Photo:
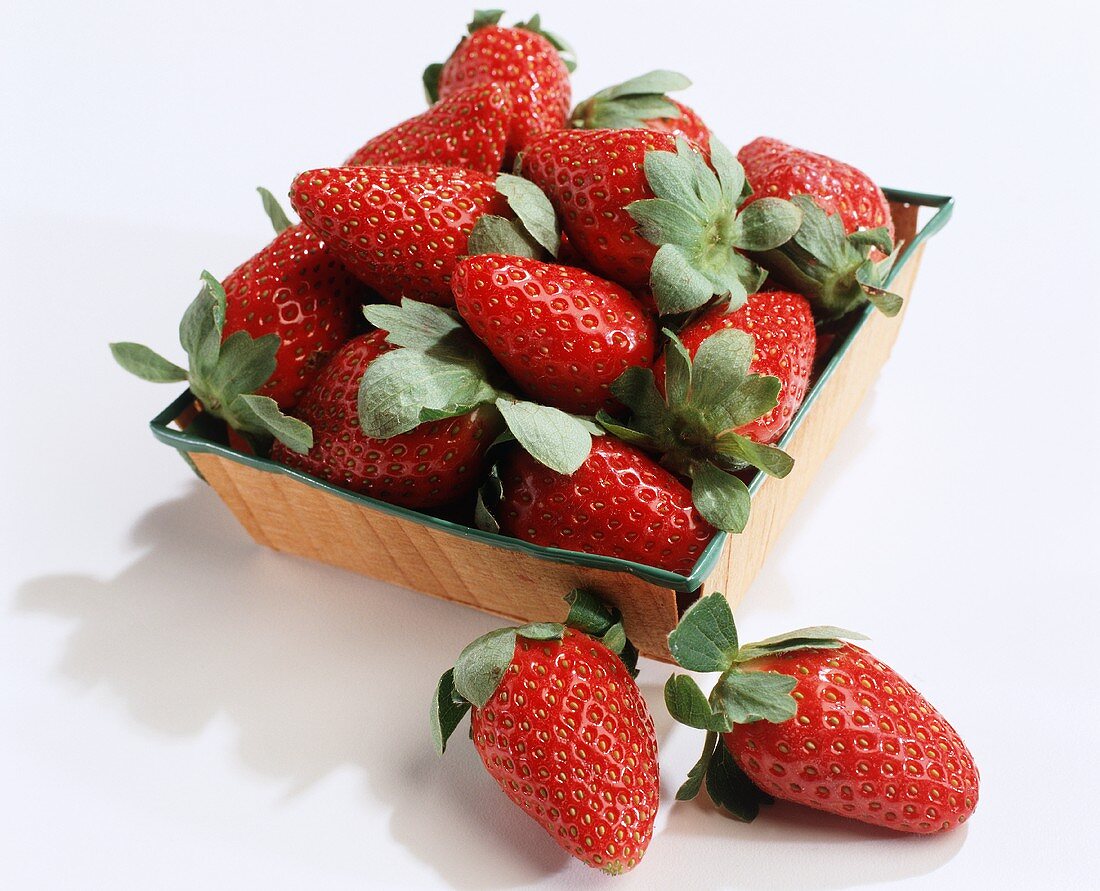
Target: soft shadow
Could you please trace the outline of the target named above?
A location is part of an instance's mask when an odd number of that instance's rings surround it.
[[[285,782],[285,796],[296,796],[341,767],[361,770],[365,796],[391,809],[392,836],[449,884],[461,888],[504,888],[539,880],[560,871],[570,859],[503,797],[459,729],[445,758],[434,757],[427,728],[427,707],[438,676],[468,641],[500,623],[491,617],[326,566],[271,552],[252,543],[209,489],[196,483],[185,497],[155,507],[136,524],[132,539],[147,551],[119,576],[105,580],[83,575],[50,575],[26,583],[18,592],[15,610],[71,619],[73,628],[55,672],[67,683],[83,690],[106,688],[137,723],[172,738],[196,736],[216,718],[228,717],[237,729],[239,759],[248,770]]]

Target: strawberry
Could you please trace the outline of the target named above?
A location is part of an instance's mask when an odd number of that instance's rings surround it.
[[[126,369],[147,380],[165,382],[186,380],[206,411],[224,419],[231,429],[252,437],[282,436],[292,448],[305,448],[309,431],[279,412],[293,408],[329,358],[353,333],[353,308],[364,302],[365,290],[319,237],[302,224],[292,225],[269,192],[259,189],[277,234],[272,242],[219,283],[204,272],[204,288],[181,323],[181,342],[189,356],[188,372],[139,345],[125,343],[111,345],[116,358]]]
[[[787,198],[803,212],[803,222],[796,236],[783,246],[753,254],[754,259],[785,284],[810,298],[820,321],[838,317],[869,301],[889,316],[900,311],[901,299],[883,288],[892,267],[895,231],[888,202],[880,188],[865,174],[851,166],[819,154],[796,148],[773,138],[760,137],[737,152],[753,191],[746,204],[768,197]]]
[[[454,168],[418,167],[349,167],[312,170],[301,174],[292,185],[291,201],[306,225],[316,232],[358,277],[392,303],[404,297],[445,306],[453,302],[449,280],[458,258],[467,251],[467,238],[480,215],[507,212],[507,201],[495,191],[493,179],[485,174]]]
[[[764,273],[738,250],[770,250],[787,241],[800,225],[801,213],[789,202],[772,198],[757,201],[740,214],[738,208],[748,194],[741,166],[717,139],[710,140],[710,165],[688,141],[648,129],[559,130],[529,143],[522,156],[522,173],[545,192],[558,214],[571,243],[597,273],[635,291],[650,286],[661,313],[681,313],[704,305],[716,294],[727,295],[733,309],[763,282]]]
[[[439,754],[467,711],[471,713],[471,739],[486,769],[508,797],[532,817],[565,851],[590,866],[614,875],[630,870],[642,859],[651,838],[659,800],[659,771],[656,736],[649,710],[631,674],[637,653],[628,645],[619,618],[581,591],[572,592],[567,623],[579,625],[581,631],[558,623],[540,623],[489,632],[468,645],[441,679],[432,702],[430,720],[434,744]]]
[[[586,129],[617,129],[642,127],[682,137],[702,149],[705,155],[709,153],[710,131],[696,112],[687,106],[665,95],[669,91],[684,89],[692,84],[690,80],[677,72],[657,70],[601,91],[578,105],[573,111],[570,123],[572,127]]]
[[[615,557],[657,567],[687,576],[716,531],[692,504],[692,494],[679,479],[640,450],[610,436],[595,437],[588,457],[577,471],[568,476],[548,469],[519,448],[509,453],[500,466],[501,497],[497,512],[502,533],[539,545]]]
[[[889,205],[881,189],[865,174],[853,167],[820,154],[796,148],[773,138],[759,137],[738,151],[738,158],[753,189],[753,197],[771,196],[789,199],[797,195],[810,195],[826,213],[840,215],[846,235],[861,230],[885,227],[892,240],[895,233]]]
[[[711,309],[684,328],[678,336],[690,356],[694,358],[701,344],[709,337],[721,330],[736,329],[754,336],[754,350],[749,373],[774,376],[781,384],[777,405],[768,413],[737,429],[737,433],[759,443],[774,443],[786,431],[805,396],[816,352],[816,333],[810,305],[801,295],[782,291],[766,291],[751,294],[742,308],[731,313],[721,306]],[[653,366],[658,386],[663,392],[665,367],[662,355]]]
[[[409,166],[458,167],[492,175],[501,169],[512,113],[512,104],[506,90],[493,84],[485,84],[456,91],[423,113],[392,128],[370,140],[348,159],[345,166]]]
[[[492,255],[468,257],[458,264],[452,282],[456,309],[524,392],[542,402],[572,413],[589,414],[614,406],[608,387],[629,366],[647,366],[652,364],[657,333],[655,322],[639,301],[622,287],[578,269],[524,258]]]
[[[807,628],[752,644],[739,644],[730,605],[719,592],[702,598],[689,608],[668,640],[678,664],[692,671],[723,672],[708,700],[689,675],[673,675],[665,686],[666,705],[677,720],[708,732],[703,755],[676,798],[694,798],[704,780],[714,802],[739,820],[753,820],[762,802],[778,798],[898,831],[929,834],[957,827],[973,814],[978,798],[979,776],[972,757],[956,731],[926,699],[894,671],[866,651],[841,639],[863,637],[832,627]]]
[[[539,16],[510,28],[498,26],[502,14],[500,10],[477,11],[468,32],[445,63],[430,65],[424,73],[424,82],[430,100],[445,99],[466,87],[493,84],[507,87],[514,104],[514,115],[508,141],[508,163],[533,138],[546,132],[562,129],[566,125],[572,96],[569,75],[573,67],[572,52],[561,39],[542,29]]]
[[[426,510],[461,500],[478,486],[486,466],[486,453],[497,432],[494,417],[479,409],[460,416],[432,421],[390,438],[376,438],[366,435],[360,425],[358,402],[360,381],[369,366],[391,349],[384,331],[374,331],[349,341],[322,370],[299,404],[296,415],[313,429],[314,446],[304,456],[276,442],[270,454],[273,460],[360,493],[409,508]]]

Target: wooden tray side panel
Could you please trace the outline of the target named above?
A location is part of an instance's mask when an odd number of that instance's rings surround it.
[[[346,501],[286,476],[265,472],[210,453],[190,453],[202,473],[253,538],[267,547],[327,563],[516,621],[561,621],[568,612],[561,596],[574,587],[585,587],[619,608],[632,641],[644,654],[668,661],[667,635],[678,619],[675,592],[645,582],[632,575],[551,562],[466,539]]]
[[[730,535],[716,569],[703,585],[704,591],[721,590],[735,607],[739,604],[761,568],[772,546],[793,514],[841,433],[855,414],[886,361],[896,340],[905,310],[892,320],[877,312],[871,315],[832,375],[824,384],[813,405],[786,448],[795,460],[793,471],[784,479],[767,478],[753,498],[749,523],[742,535]],[[891,288],[908,302],[923,250],[922,245],[899,274]]]

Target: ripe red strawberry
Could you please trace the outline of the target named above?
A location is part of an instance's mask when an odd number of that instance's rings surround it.
[[[458,501],[473,491],[482,479],[486,465],[486,453],[498,430],[492,414],[480,409],[461,416],[422,424],[406,433],[383,439],[368,437],[360,427],[358,409],[359,383],[365,371],[377,358],[392,349],[384,331],[374,331],[349,341],[328,363],[299,404],[296,415],[314,430],[314,444],[307,454],[299,454],[278,443],[272,448],[271,459],[360,493],[409,508],[428,509]]]
[[[459,167],[492,175],[501,169],[512,115],[512,104],[505,89],[493,84],[485,84],[456,91],[434,105],[427,111],[390,129],[370,140],[348,159],[345,166],[410,166]]]
[[[819,322],[837,318],[868,301],[891,317],[901,310],[901,298],[884,290],[894,261],[894,226],[887,201],[881,189],[863,172],[828,157],[791,146],[778,140],[761,137],[746,145],[738,154],[753,193],[746,201],[746,207],[767,197],[788,199],[803,212],[802,227],[787,244],[751,255],[779,281],[810,299]]]
[[[765,291],[749,295],[746,304],[732,313],[722,306],[711,309],[682,330],[679,337],[689,356],[694,357],[703,341],[719,331],[733,329],[746,332],[754,337],[754,354],[749,370],[754,374],[774,376],[781,384],[777,405],[769,412],[737,430],[739,434],[759,443],[774,443],[786,431],[805,396],[816,352],[816,332],[810,305],[801,295],[782,291]],[[663,391],[665,367],[663,354],[653,366],[658,385]]]
[[[710,141],[710,165],[692,145],[669,134],[638,128],[622,129],[567,130],[548,134],[530,143],[522,154],[522,173],[547,193],[573,246],[594,271],[634,291],[650,287],[662,313],[679,313],[698,308],[717,294],[728,294],[734,309],[763,281],[763,273],[739,251],[772,249],[788,240],[798,228],[802,214],[789,203],[778,199],[757,202],[740,215],[738,208],[747,192],[741,166],[717,140]]]
[[[600,606],[585,604],[587,634],[552,622],[490,632],[465,648],[453,668],[442,676],[432,704],[431,724],[437,751],[443,753],[447,739],[471,707],[471,737],[485,768],[509,798],[540,824],[565,851],[589,865],[614,875],[630,870],[640,861],[650,841],[659,800],[659,772],[656,737],[648,708],[622,657],[589,633],[623,644],[622,628],[613,615],[593,625],[591,618]],[[566,622],[575,621],[576,605]]]
[[[705,772],[708,791],[716,804],[749,821],[771,796],[899,831],[929,834],[957,827],[972,814],[978,801],[979,775],[969,751],[953,727],[907,682],[868,652],[839,638],[860,636],[831,627],[803,629],[757,643],[739,645],[729,605],[719,593],[701,599],[687,611],[668,641],[679,664],[693,671],[723,671],[709,702],[688,675],[672,676],[666,686],[666,701],[677,720],[709,731],[703,758],[676,797],[689,798],[697,794]],[[715,734],[721,734],[722,744],[715,746]]]
[[[691,85],[690,80],[677,72],[656,70],[603,90],[578,105],[571,117],[571,127],[587,129],[618,129],[642,127],[682,137],[700,147],[705,153],[709,153],[710,131],[696,112],[682,103],[667,96],[667,92],[683,89]]]
[[[476,12],[474,20],[468,27],[469,36],[464,37],[445,63],[430,66],[423,75],[430,99],[444,99],[469,86],[495,84],[507,87],[514,104],[514,114],[508,142],[508,162],[535,136],[565,127],[571,101],[571,87],[569,78],[571,51],[559,38],[542,30],[539,16],[511,28],[498,26],[502,11]]]
[[[231,441],[255,452],[261,438],[280,437],[292,448],[308,448],[309,428],[281,414],[280,410],[293,408],[332,354],[353,334],[354,310],[364,302],[367,291],[336,257],[335,253],[304,225],[292,225],[269,192],[259,189],[277,234],[273,241],[220,282],[204,271],[204,287],[181,321],[180,339],[189,360],[187,371],[137,343],[111,344],[115,359],[130,372],[152,382],[187,381],[206,412],[226,420]]]
[[[466,258],[458,264],[452,282],[456,309],[525,393],[537,400],[571,413],[588,414],[613,407],[609,386],[627,367],[651,365],[657,336],[655,320],[629,292],[615,284],[578,269],[517,257],[486,255]]]
[[[237,331],[244,331],[254,338],[276,333],[280,339],[275,372],[256,393],[273,398],[283,410],[293,408],[333,353],[352,336],[354,312],[366,297],[365,289],[320,239],[301,223],[284,230],[264,249],[237,268],[221,282],[227,298],[223,341]]]
[[[611,436],[594,437],[589,458],[571,475],[558,474],[541,465],[523,450],[515,448],[502,463],[500,474],[503,493],[497,513],[503,533],[540,545],[621,558],[687,575],[716,531],[693,506],[691,493],[681,481],[645,453]]]
[[[737,156],[754,191],[749,201],[768,196],[789,199],[797,195],[810,195],[827,214],[839,214],[847,234],[862,230],[886,227],[892,240],[895,233],[889,205],[881,189],[865,174],[853,167],[820,154],[796,148],[778,140],[761,136],[741,149]]]
[[[492,176],[456,168],[414,167],[349,167],[306,171],[295,180],[291,193],[292,203],[306,225],[313,229],[360,279],[392,303],[406,297],[440,305],[452,304],[450,280],[457,259],[467,251],[467,239],[479,216],[507,213],[507,201],[496,192]]]

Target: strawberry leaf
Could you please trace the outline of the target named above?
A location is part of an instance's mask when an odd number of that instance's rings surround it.
[[[755,442],[743,436],[733,433],[727,433],[716,439],[716,449],[721,456],[730,459],[736,467],[753,466],[776,478],[782,478],[788,475],[793,468],[794,461],[788,454],[776,447]]]
[[[209,373],[217,363],[221,342],[221,333],[216,321],[216,298],[205,286],[189,306],[181,320],[179,331],[180,342],[189,359],[191,377],[202,377]]]
[[[867,640],[866,635],[833,626],[815,626],[796,630],[744,645],[739,651],[736,658],[737,662],[744,662],[765,656],[805,649],[835,649],[844,645],[844,640]]]
[[[724,714],[715,712],[695,680],[687,675],[673,674],[667,681],[664,688],[664,697],[666,706],[671,716],[680,723],[698,729],[719,732],[725,732],[731,729],[732,723]]]
[[[475,10],[472,21],[467,26],[467,30],[469,34],[473,34],[478,30],[484,28],[498,25],[505,11],[498,9],[490,9],[488,10]]]
[[[709,462],[697,464],[692,470],[692,497],[695,507],[703,517],[715,527],[728,532],[741,533],[747,524],[751,503],[751,497],[745,484],[740,479]]]
[[[516,635],[525,639],[538,641],[553,640],[560,640],[564,632],[564,626],[560,623],[531,623],[514,629]]]
[[[497,177],[495,184],[497,192],[505,197],[509,206],[528,234],[552,256],[556,257],[560,247],[561,229],[553,207],[544,192],[532,182],[522,177],[501,172]]]
[[[732,610],[726,598],[719,591],[702,597],[686,610],[676,627],[670,634],[668,640],[670,651],[678,665],[690,671],[705,672],[724,671],[732,665],[738,651],[738,638]]]
[[[217,361],[203,383],[202,389],[218,394],[230,402],[235,394],[250,393],[262,386],[274,373],[276,366],[276,356],[280,343],[279,335],[269,334],[254,340],[246,331],[237,331],[228,337],[221,346]]]
[[[713,802],[727,815],[743,822],[752,822],[758,814],[761,803],[772,803],[773,799],[757,787],[737,764],[723,742],[715,748],[706,770],[706,783],[708,794]]]
[[[698,795],[709,765],[715,751],[716,745],[720,745],[718,733],[709,730],[706,735],[703,750],[699,759],[691,769],[685,781],[676,792],[676,800],[684,801],[693,799]]]
[[[269,397],[252,394],[241,394],[236,397],[228,408],[232,419],[227,419],[232,426],[245,432],[257,432],[274,437],[292,450],[300,454],[306,454],[313,446],[313,431],[305,422],[281,413],[275,400]]]
[[[422,82],[427,100],[429,105],[434,104],[439,100],[439,82],[443,68],[443,63],[431,63],[425,69],[422,75]]]
[[[524,449],[539,462],[558,473],[568,475],[576,471],[587,458],[591,450],[591,434],[584,423],[571,415],[551,407],[499,396],[495,403],[509,430]]]
[[[778,198],[764,197],[753,202],[743,209],[735,219],[731,242],[739,249],[749,251],[766,251],[774,249],[790,240],[800,228],[802,213],[796,205]]]
[[[486,213],[480,217],[473,227],[467,242],[467,251],[470,256],[492,254],[522,257],[541,260],[546,258],[546,251],[519,220],[512,220]]]
[[[695,266],[681,246],[671,243],[660,246],[653,260],[650,273],[650,285],[660,313],[664,315],[684,313],[697,308],[708,302],[714,293],[714,287],[708,277]]]
[[[597,597],[584,589],[577,588],[570,591],[564,598],[570,607],[565,621],[566,625],[591,636],[601,637],[618,621],[617,612],[612,610]]]
[[[430,729],[434,747],[439,755],[444,754],[447,741],[471,707],[468,701],[458,699],[454,683],[454,669],[448,669],[440,679],[432,700],[429,716]]]
[[[188,377],[187,371],[164,358],[149,348],[139,344],[128,342],[110,343],[111,353],[119,365],[132,374],[144,380],[157,383],[186,381]]]
[[[466,330],[455,312],[423,302],[403,298],[400,305],[384,304],[371,304],[363,307],[363,314],[371,324],[387,333],[386,341],[397,346],[414,348],[423,351],[438,347],[450,336]]]
[[[256,187],[261,198],[264,210],[268,217],[276,233],[280,234],[293,225],[278,201],[270,191],[263,187]]]
[[[620,129],[646,127],[648,120],[679,117],[681,111],[664,94],[668,92],[684,89],[691,85],[691,81],[683,75],[673,71],[655,70],[602,90],[578,105],[571,116],[571,127],[593,129]]]
[[[790,695],[797,683],[793,677],[773,672],[745,672],[734,669],[722,675],[710,696],[710,702],[715,712],[724,715],[731,723],[744,724],[762,720],[774,723],[781,723],[789,720],[797,715],[797,701]]]
[[[506,628],[492,631],[478,638],[463,649],[455,663],[453,671],[454,686],[459,694],[478,708],[484,707],[494,694],[513,659],[516,642],[516,629]]]

